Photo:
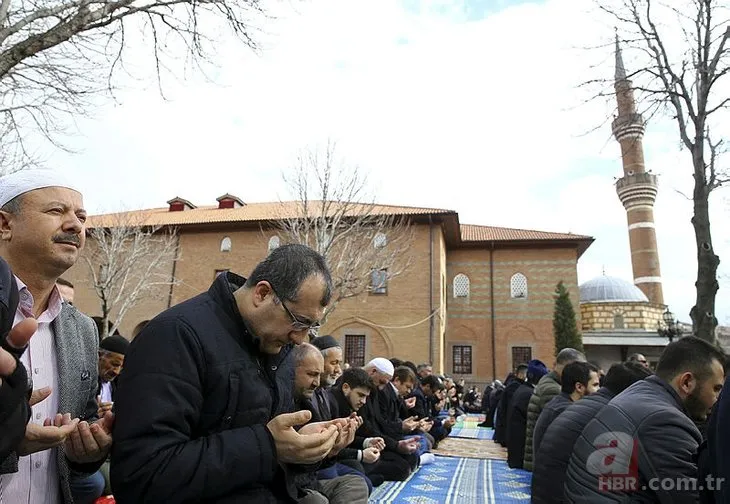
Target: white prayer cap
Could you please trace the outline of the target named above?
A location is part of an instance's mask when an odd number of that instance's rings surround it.
[[[392,377],[394,373],[394,367],[392,363],[387,359],[380,357],[373,359],[368,363],[366,367],[373,367],[381,373]]]
[[[31,170],[22,170],[0,177],[0,208],[18,196],[37,189],[52,187],[61,187],[71,189],[80,193],[81,191],[70,181],[56,171],[44,169],[35,169]]]

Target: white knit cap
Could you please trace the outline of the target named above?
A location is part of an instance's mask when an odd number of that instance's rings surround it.
[[[37,189],[52,187],[62,187],[81,192],[76,186],[55,170],[38,169],[31,170],[21,170],[2,177],[0,177],[0,208],[18,196]]]
[[[394,373],[394,367],[392,363],[386,358],[379,357],[371,360],[367,365],[369,367],[373,367],[377,369],[381,373],[388,375],[392,377]]]

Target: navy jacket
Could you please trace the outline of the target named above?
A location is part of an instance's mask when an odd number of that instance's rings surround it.
[[[115,398],[116,417],[111,465],[112,488],[117,503],[258,503],[293,502],[298,495],[288,468],[278,463],[274,441],[266,425],[274,416],[293,411],[292,384],[294,380],[293,364],[289,358],[290,347],[283,348],[277,356],[260,353],[257,338],[247,329],[232,294],[246,279],[230,273],[216,278],[209,290],[164,312],[151,321],[131,344],[118,383]]]
[[[533,504],[555,504],[564,502],[563,495],[564,491],[565,475],[575,442],[588,422],[612,399],[614,394],[605,387],[600,389],[595,393],[585,397],[578,401],[569,405],[547,428],[544,433],[539,448],[536,452],[536,463],[533,470],[531,495]]]
[[[549,425],[573,402],[569,394],[562,392],[559,395],[550,400],[540,413],[533,432],[533,454],[536,456],[542,441],[543,436]]]

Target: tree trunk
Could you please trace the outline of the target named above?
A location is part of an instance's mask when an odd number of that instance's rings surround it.
[[[720,261],[719,257],[714,253],[711,234],[709,208],[709,200],[710,190],[706,176],[706,167],[704,157],[704,142],[697,142],[692,152],[694,168],[694,191],[693,196],[694,214],[691,220],[695,233],[697,252],[696,304],[690,311],[694,335],[709,342],[715,342],[715,329],[717,325],[717,320],[715,316],[715,300],[718,289],[717,272]]]

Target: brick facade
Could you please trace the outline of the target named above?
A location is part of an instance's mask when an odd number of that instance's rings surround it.
[[[471,382],[484,382],[495,378],[503,379],[512,367],[512,347],[529,347],[532,358],[539,358],[551,366],[553,358],[552,316],[555,285],[562,280],[570,292],[577,309],[577,259],[592,239],[564,234],[562,239],[530,240],[455,241],[453,231],[460,229],[455,212],[451,223],[414,221],[414,241],[406,253],[411,255],[411,268],[388,283],[386,294],[365,294],[341,301],[323,326],[323,334],[331,334],[345,345],[346,341],[364,343],[364,361],[376,356],[397,357],[417,362],[432,362],[436,372],[454,373],[454,346],[471,355],[471,373],[459,373]],[[230,270],[246,276],[268,252],[268,241],[276,232],[260,223],[238,223],[225,222],[179,227],[179,259],[168,267],[180,283],[171,289],[166,286],[128,312],[121,325],[120,332],[130,338],[135,336],[141,325],[168,307],[190,298],[208,288],[218,271]],[[100,314],[99,302],[91,287],[86,262],[81,261],[64,275],[76,285],[76,305],[91,316]],[[511,278],[518,273],[524,275],[527,282],[527,298],[511,298]],[[467,274],[470,283],[468,297],[454,297],[454,277],[459,274]],[[230,239],[230,251],[220,251],[224,238]]]

